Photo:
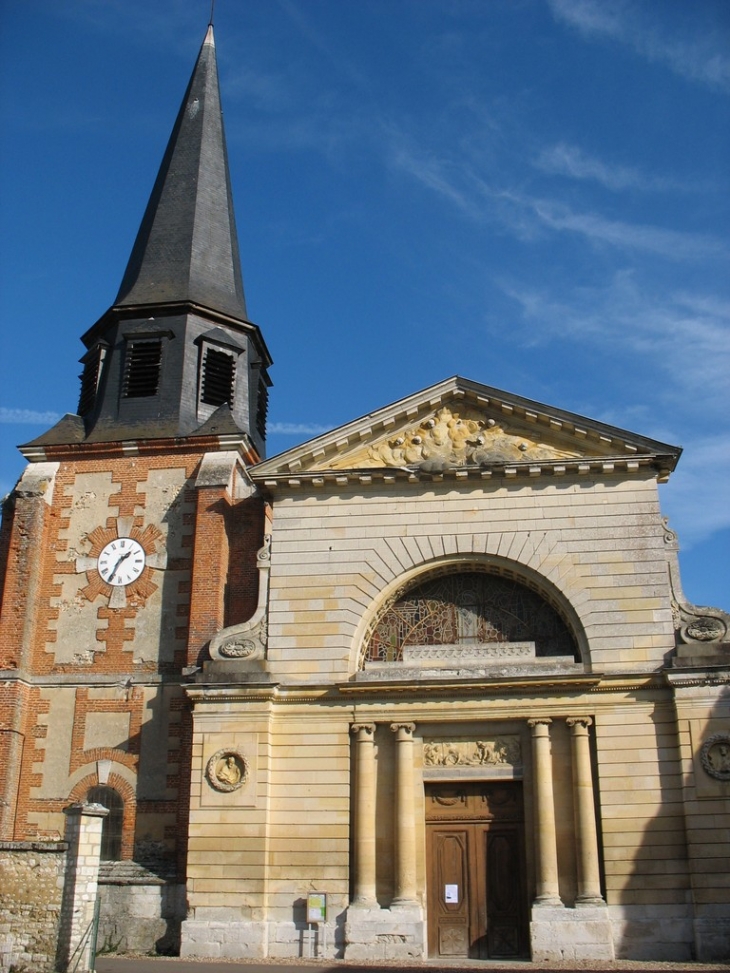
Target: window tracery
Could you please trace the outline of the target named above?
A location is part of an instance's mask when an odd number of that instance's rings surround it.
[[[484,572],[463,570],[439,575],[401,593],[383,613],[375,625],[365,653],[366,661],[401,662],[404,646],[493,644],[504,642],[534,642],[537,656],[569,656],[578,659],[576,643],[566,623],[555,608],[538,592],[512,578]]]

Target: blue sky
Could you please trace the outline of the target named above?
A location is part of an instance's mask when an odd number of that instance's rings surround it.
[[[249,314],[261,327],[274,358],[268,455],[455,374],[685,447],[679,468],[660,492],[663,509],[680,538],[684,588],[691,601],[730,608],[730,296],[728,292],[730,120],[730,4],[723,0],[234,0],[217,0],[215,22],[221,84]],[[112,304],[208,19],[208,0],[0,0],[2,100],[0,315],[0,494],[8,491],[24,466],[16,447],[77,406],[82,333]]]

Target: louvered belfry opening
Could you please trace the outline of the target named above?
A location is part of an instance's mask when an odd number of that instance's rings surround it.
[[[123,397],[130,398],[151,397],[158,393],[159,387],[162,353],[162,339],[158,338],[129,341],[127,348],[122,391]]]
[[[82,416],[87,415],[93,407],[95,402],[106,348],[100,345],[93,347],[81,360],[84,368],[80,376],[81,386],[78,407],[78,414]]]
[[[266,427],[268,408],[268,389],[265,381],[261,377],[258,387],[258,405],[256,415],[256,429],[263,440],[266,436]]]
[[[208,347],[205,352],[202,377],[201,398],[202,402],[209,405],[218,406],[225,404],[232,405],[235,375],[235,360],[230,354]]]

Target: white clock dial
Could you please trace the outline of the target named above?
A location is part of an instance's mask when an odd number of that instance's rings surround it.
[[[125,586],[138,579],[144,569],[146,561],[145,551],[137,541],[128,537],[120,537],[104,546],[97,560],[97,569],[102,579],[107,583],[113,586]]]

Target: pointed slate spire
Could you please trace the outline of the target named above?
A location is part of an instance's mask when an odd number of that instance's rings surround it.
[[[213,28],[211,23],[208,29],[170,138],[115,304],[120,307],[177,302],[190,302],[243,320],[247,318],[222,116]]]
[[[158,174],[116,301],[81,338],[85,346],[78,417],[67,417],[26,447],[32,449],[65,444],[146,441],[202,436],[240,437],[251,454],[264,457],[271,358],[259,327],[247,318],[219,93],[213,29],[209,26]]]

